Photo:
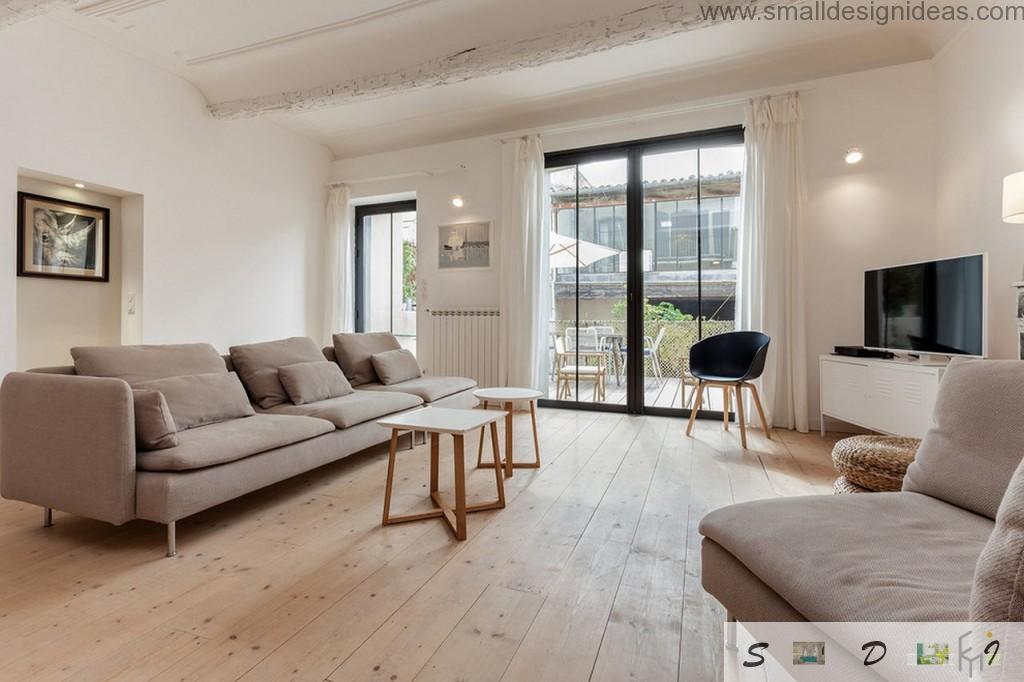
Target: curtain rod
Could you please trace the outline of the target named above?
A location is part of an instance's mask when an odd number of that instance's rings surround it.
[[[744,96],[700,104],[691,104],[670,109],[653,111],[644,113],[623,115],[616,118],[597,119],[563,126],[541,127],[525,129],[512,133],[506,133],[497,140],[501,142],[509,142],[530,134],[547,135],[552,135],[604,127],[625,123],[647,120],[654,120],[680,114],[719,108],[744,104],[754,97],[779,96],[790,93],[803,93],[815,91],[815,86],[809,86],[781,91],[762,91],[752,92]]]

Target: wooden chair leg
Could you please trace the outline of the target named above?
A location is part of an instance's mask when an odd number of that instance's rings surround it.
[[[480,430],[480,439],[478,448],[477,467],[479,468],[482,463],[482,456],[483,446],[485,435],[485,428],[487,427],[482,426]],[[488,401],[484,400],[482,404],[482,409],[487,410],[488,408]]]
[[[686,431],[686,435],[691,437],[694,424],[702,403],[702,398],[703,382],[698,380],[696,391],[696,396],[693,408],[692,407]]]
[[[735,386],[736,394],[736,408],[741,438],[741,446],[745,449],[747,448],[746,429],[746,423],[742,395],[742,384],[738,384]]]
[[[763,409],[761,402],[759,398],[759,393],[757,387],[752,383],[747,384],[751,391],[755,407],[758,413],[764,431],[767,438],[771,439],[771,429],[768,424]]]
[[[729,429],[729,419],[731,396],[730,389],[727,387],[723,389],[723,429],[728,432]]]
[[[387,525],[389,518],[395,464],[399,433],[398,429],[393,429],[390,443],[384,502],[382,518],[382,525]]]

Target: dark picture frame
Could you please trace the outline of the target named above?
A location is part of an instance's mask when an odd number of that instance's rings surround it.
[[[109,282],[110,242],[110,209],[26,192],[18,192],[17,239],[17,276],[22,277],[35,277],[98,282]]]

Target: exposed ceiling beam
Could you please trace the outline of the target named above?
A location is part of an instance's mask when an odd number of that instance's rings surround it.
[[[13,25],[60,8],[70,8],[80,4],[84,0],[0,0],[0,28]]]
[[[675,0],[658,2],[623,14],[608,16],[559,27],[547,33],[527,39],[500,41],[473,47],[398,70],[362,76],[342,82],[313,88],[220,102],[208,106],[212,116],[222,119],[250,118],[271,114],[293,113],[327,108],[358,101],[383,97],[418,88],[440,86],[571,59],[620,47],[649,41],[724,22],[703,17],[696,2]],[[722,0],[721,5],[758,5],[763,0]],[[781,4],[799,4],[805,0],[782,0]]]

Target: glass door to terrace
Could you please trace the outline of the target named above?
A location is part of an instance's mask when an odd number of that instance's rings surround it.
[[[687,415],[696,383],[689,374],[689,348],[702,338],[734,329],[741,176],[743,164],[742,128],[730,128],[701,133],[547,154],[551,233],[550,266],[551,297],[549,401],[564,406],[645,413]],[[704,410],[719,416],[723,407],[721,390],[709,389]]]

